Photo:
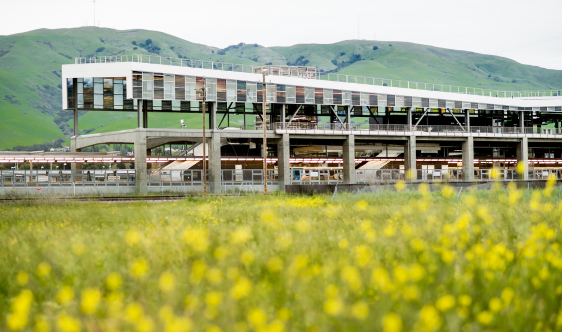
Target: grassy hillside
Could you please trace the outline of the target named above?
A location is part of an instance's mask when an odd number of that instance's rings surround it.
[[[0,37],[0,150],[48,142],[61,138],[68,138],[72,131],[71,112],[61,111],[61,64],[73,63],[75,57],[85,57],[134,54],[156,54],[168,57],[188,58],[246,64],[282,64],[316,66],[322,72],[419,81],[474,87],[508,90],[562,89],[562,71],[550,70],[521,64],[509,59],[408,43],[365,41],[345,41],[333,44],[304,44],[287,47],[265,47],[255,44],[236,44],[223,49],[192,43],[164,33],[144,30],[118,30],[94,27],[83,27],[74,29],[40,30]],[[80,129],[95,132],[132,128],[137,124],[135,113],[109,112],[105,113],[89,113],[81,116]],[[148,123],[152,126],[171,127],[183,116],[186,120],[189,116],[166,113],[153,115],[155,119]]]

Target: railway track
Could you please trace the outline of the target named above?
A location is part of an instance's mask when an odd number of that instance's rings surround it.
[[[6,198],[0,198],[0,203],[5,202],[12,202],[35,201],[88,201],[111,202],[146,201],[163,201],[185,199],[192,196],[176,195],[172,196],[168,195],[163,195],[159,196],[133,196],[129,197],[125,196],[89,196],[67,197],[28,197]]]

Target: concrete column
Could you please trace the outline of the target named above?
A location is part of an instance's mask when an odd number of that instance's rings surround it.
[[[148,112],[145,110],[143,110],[143,128],[148,128]]]
[[[349,135],[347,139],[344,141],[343,150],[343,163],[344,183],[349,184],[356,184],[355,155],[355,148],[354,135]]]
[[[141,128],[136,130],[134,140],[134,147],[135,169],[135,185],[136,193],[143,195],[147,194],[147,182],[148,178],[147,171],[147,142],[146,131]]]
[[[278,140],[277,148],[278,162],[278,182],[280,191],[285,192],[285,185],[291,184],[292,175],[290,171],[290,145],[289,134],[282,134],[282,138]]]
[[[221,152],[220,133],[212,132],[210,139],[207,139],[208,145],[208,187],[211,193],[220,193],[222,176],[221,173]]]
[[[467,137],[466,141],[462,142],[462,162],[463,182],[474,182],[474,146],[473,137]]]
[[[416,161],[416,136],[409,136],[407,141],[405,142],[404,147],[404,163],[407,181],[415,182],[417,180]],[[412,178],[411,179],[407,178],[409,173]]]
[[[78,124],[78,110],[75,109],[73,112],[74,112],[74,136],[78,136],[79,135]]]
[[[409,131],[412,125],[412,107],[409,107],[407,111],[407,123],[406,123],[408,127],[407,131],[408,130]]]
[[[281,117],[281,121],[283,125],[283,129],[285,128],[286,116],[286,104],[282,104]]]
[[[217,102],[211,102],[207,103],[209,107],[209,129],[211,129],[213,130],[217,128],[216,119],[217,107]]]
[[[71,152],[81,152],[82,149],[80,149],[76,148],[76,143],[75,138],[76,140],[76,135],[71,138]],[[70,163],[70,167],[71,171],[75,171],[83,169],[82,168],[82,164],[80,163]],[[76,175],[73,175],[73,181],[79,181],[82,179],[81,178],[78,174],[74,174]]]
[[[528,139],[527,137],[523,137],[519,143],[517,143],[516,151],[517,161],[523,165],[523,174],[520,174],[519,177],[520,180],[528,180]]]
[[[521,133],[524,133],[524,111],[520,111],[519,114],[519,125]]]
[[[351,106],[346,106],[346,123],[348,124],[349,128],[350,129],[351,129],[351,125],[350,127],[351,121]],[[335,106],[336,112],[337,115],[337,110],[338,106]],[[359,106],[357,107],[362,107],[360,106]]]
[[[138,116],[138,124],[137,128],[144,128],[143,122],[144,118],[143,113],[143,100],[137,100]]]
[[[468,109],[466,110],[465,111],[465,123],[466,131],[469,132],[470,132],[470,110]]]

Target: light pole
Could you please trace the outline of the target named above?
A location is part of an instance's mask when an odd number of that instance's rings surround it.
[[[207,79],[203,78],[203,85],[201,89],[200,95],[202,100],[202,118],[203,128],[202,132],[203,140],[203,167],[202,171],[203,183],[203,197],[206,197],[207,193],[207,188],[206,169],[207,165],[206,158],[206,106],[205,101],[206,103],[206,90],[205,86],[206,84],[206,80]]]
[[[266,73],[265,74],[265,67],[262,71],[263,78],[262,91],[262,97],[263,105],[262,103],[263,131],[263,169],[264,191],[264,196],[267,195],[267,140],[266,127],[267,123],[266,116],[266,83],[265,79]]]

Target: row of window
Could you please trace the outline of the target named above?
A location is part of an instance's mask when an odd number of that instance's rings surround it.
[[[84,78],[68,79],[67,84],[69,103],[69,108],[95,109],[137,109],[132,99],[138,99],[172,102],[181,110],[180,101],[199,101],[203,99],[202,89],[205,84],[206,101],[213,102],[263,103],[263,87],[261,83],[234,80],[142,72],[133,72],[133,98],[126,100],[126,80],[122,78]],[[395,95],[390,95],[352,91],[274,84],[266,84],[266,99],[267,103],[292,104],[365,106],[376,107],[410,107],[419,108],[507,110],[544,111],[555,112],[562,111],[561,107],[539,107],[517,108],[512,106],[476,103]]]

